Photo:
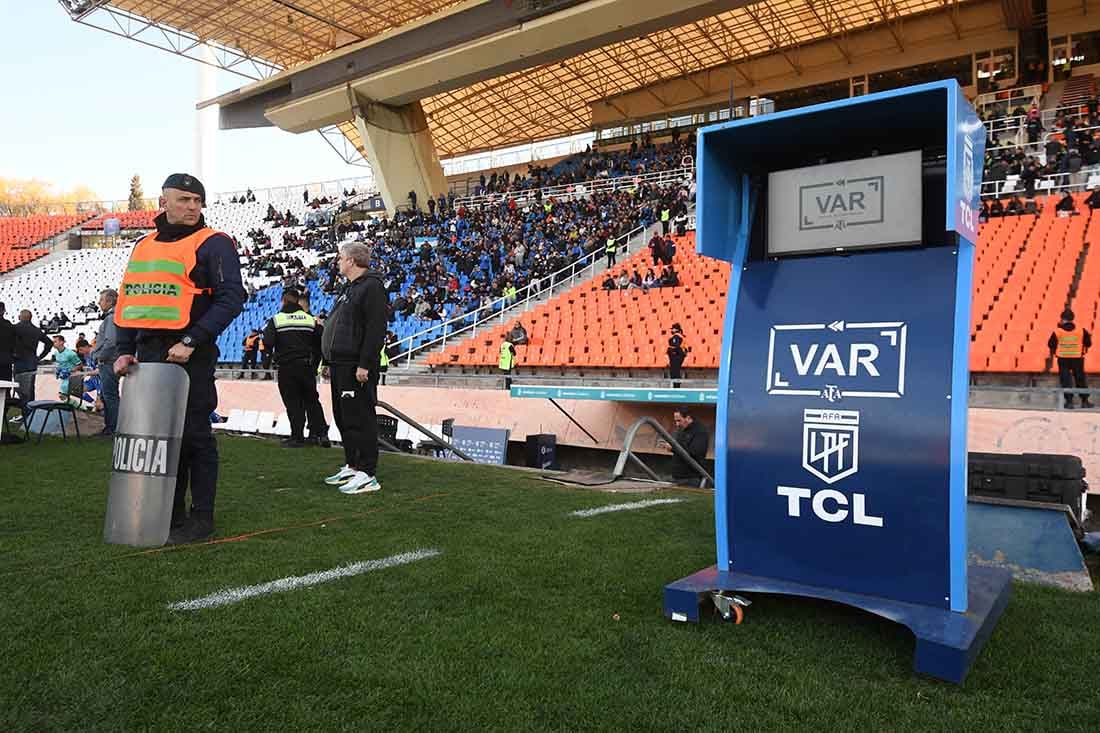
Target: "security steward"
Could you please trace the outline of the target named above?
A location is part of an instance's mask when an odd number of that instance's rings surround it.
[[[301,306],[300,294],[294,287],[283,290],[281,310],[266,323],[263,333],[263,340],[277,367],[277,385],[290,422],[291,436],[282,442],[283,447],[296,448],[311,444],[329,448],[328,429],[317,391],[316,376],[321,360],[321,343],[322,327]],[[307,416],[310,435],[308,442],[304,437]]]
[[[673,388],[679,388],[683,364],[690,349],[685,344],[683,330],[679,323],[673,323],[666,351],[669,361],[669,375]]]
[[[1087,389],[1084,365],[1084,356],[1091,347],[1092,343],[1091,335],[1087,330],[1078,328],[1074,322],[1074,313],[1067,309],[1061,315],[1061,321],[1048,340],[1048,347],[1052,355],[1057,358],[1060,386],[1064,388],[1072,388]],[[1074,405],[1073,393],[1064,392],[1065,409],[1072,409]],[[1080,394],[1082,408],[1093,408],[1087,391]]]
[[[325,322],[322,338],[322,352],[331,380],[333,416],[342,437],[346,461],[344,469],[325,480],[348,495],[380,490],[376,475],[378,460],[378,444],[376,407],[381,353],[385,338],[388,314],[388,297],[381,273],[370,270],[371,252],[367,245],[353,241],[340,247],[337,263],[340,274],[349,281],[335,301],[333,309]]]
[[[510,389],[512,380],[511,375],[516,364],[517,354],[514,344],[510,340],[506,335],[500,346],[498,362],[498,368],[505,374],[504,389]]]
[[[122,377],[136,362],[175,363],[187,370],[190,380],[168,545],[203,541],[214,534],[214,511],[219,462],[216,442],[211,430],[210,417],[218,403],[213,374],[219,354],[215,341],[241,311],[246,298],[236,246],[229,236],[206,226],[201,210],[205,203],[205,190],[199,179],[186,174],[173,174],[164,181],[160,202],[163,212],[155,218],[156,231],[142,238],[134,248],[122,280],[114,317],[118,331],[115,373]],[[190,515],[184,511],[187,488],[191,491]]]

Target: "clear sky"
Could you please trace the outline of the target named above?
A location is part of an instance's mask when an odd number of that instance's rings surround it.
[[[146,196],[152,195],[170,172],[190,172],[194,162],[195,110],[199,87],[197,62],[73,22],[56,0],[0,0],[0,159],[0,176],[46,180],[66,190],[82,184],[90,187],[103,199],[126,199],[131,175],[140,174]],[[205,181],[208,191],[225,191],[364,176],[365,169],[345,164],[315,131],[298,135],[268,128],[217,132],[214,179]],[[218,71],[218,92],[227,91],[249,83],[246,78]]]

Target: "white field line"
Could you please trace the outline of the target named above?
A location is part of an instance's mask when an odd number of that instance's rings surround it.
[[[292,576],[261,584],[224,589],[204,597],[168,604],[168,610],[185,611],[198,610],[232,604],[251,598],[268,594],[285,592],[392,567],[406,564],[440,555],[442,551],[434,549],[421,549],[380,559],[353,563],[328,570],[315,572],[300,576]]]
[[[656,505],[660,505],[682,503],[682,499],[670,499],[657,499],[615,504],[588,509],[572,511],[570,515],[584,518],[611,512],[627,511],[641,509]]]

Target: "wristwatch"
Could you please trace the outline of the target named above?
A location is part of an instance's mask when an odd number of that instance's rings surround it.
[[[191,348],[195,348],[196,344],[192,336],[188,335],[184,335],[181,340],[181,343],[185,346]]]

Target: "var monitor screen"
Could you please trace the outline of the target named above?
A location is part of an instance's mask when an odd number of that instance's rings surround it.
[[[778,256],[913,244],[921,242],[922,204],[921,154],[920,150],[774,172],[768,174],[767,245],[768,254]]]

